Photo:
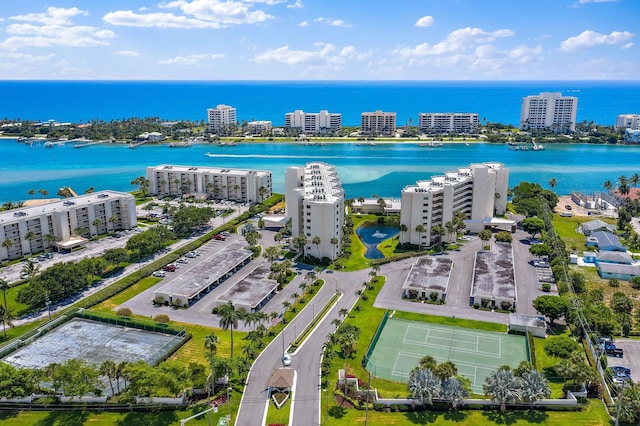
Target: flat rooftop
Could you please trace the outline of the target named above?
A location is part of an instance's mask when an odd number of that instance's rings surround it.
[[[491,251],[480,251],[476,253],[474,272],[471,292],[471,296],[490,299],[507,299],[516,300],[515,277],[513,263],[513,254],[511,245],[495,243]]]
[[[275,280],[267,279],[270,269],[268,263],[257,267],[251,271],[236,284],[217,299],[220,303],[230,301],[235,304],[250,306],[254,308],[259,305],[262,301],[278,287],[278,283]]]
[[[186,296],[189,300],[194,297],[210,284],[221,278],[239,264],[243,262],[253,254],[249,251],[244,249],[245,243],[241,241],[235,241],[227,246],[219,249],[203,259],[184,273],[169,281],[155,292],[161,293]]]
[[[70,359],[82,359],[94,365],[99,365],[106,360],[111,360],[117,363],[123,361],[134,362],[142,360],[150,364],[159,358],[159,352],[163,352],[168,344],[178,337],[170,335],[146,331],[120,326],[87,320],[79,318],[74,318],[40,337],[1,360],[16,367],[36,369],[41,369],[53,363],[62,363]]]
[[[416,259],[412,266],[403,286],[404,289],[410,288],[446,292],[448,286],[450,274],[453,264],[451,259],[440,257],[421,257]]]
[[[223,168],[200,166],[194,166],[172,165],[162,164],[164,165],[160,165],[147,168],[156,171],[162,171],[167,170],[167,171],[183,173],[190,172],[194,172],[214,174],[222,174],[232,176],[244,176],[255,173],[255,174],[260,175],[270,174],[272,172],[265,170],[241,169]]]

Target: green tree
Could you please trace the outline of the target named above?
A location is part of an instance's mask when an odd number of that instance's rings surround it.
[[[116,363],[111,360],[106,360],[99,366],[99,373],[103,376],[107,377],[111,389],[111,393],[114,395],[116,394],[115,389],[113,384],[116,374]]]
[[[483,243],[483,248],[487,247],[489,245],[488,243],[490,240],[492,236],[492,232],[488,229],[484,229],[478,233],[478,237],[480,238]]]
[[[531,370],[521,375],[520,379],[522,383],[522,400],[526,402],[531,402],[550,397],[551,393],[548,381],[543,374],[535,370]]]
[[[243,315],[241,312],[235,310],[235,308],[232,302],[228,301],[227,303],[223,305],[218,308],[218,314],[220,318],[220,325],[223,330],[230,330],[230,339],[231,343],[230,354],[230,358],[233,358],[234,345],[233,332],[234,328],[238,328],[238,322],[242,319]]]
[[[422,245],[422,235],[425,231],[425,227],[421,224],[420,224],[415,227],[415,230],[418,234],[418,247],[421,247]]]
[[[500,411],[503,412],[506,410],[506,403],[520,401],[522,394],[522,383],[517,377],[516,378],[511,370],[502,367],[497,370],[495,370],[486,378],[486,382],[483,386],[485,395],[490,396],[491,400],[500,404]]]
[[[316,246],[317,254],[317,258],[320,259],[319,244],[320,246],[321,240],[319,236],[313,236],[312,239],[312,244]]]
[[[610,304],[610,306],[614,313],[619,314],[623,313],[627,314],[631,314],[634,306],[633,301],[627,295],[622,292],[615,292],[612,297]]]
[[[534,309],[541,314],[549,318],[551,324],[553,324],[555,320],[567,315],[570,306],[569,301],[565,297],[559,296],[544,295],[536,298],[532,302]]]
[[[429,369],[418,368],[411,371],[407,387],[414,398],[418,398],[423,405],[432,405],[433,399],[440,397],[442,386],[442,380]]]
[[[454,377],[450,377],[442,382],[442,388],[440,397],[451,404],[452,409],[456,409],[460,404],[463,400],[469,397],[469,391],[465,389],[462,383],[458,378]]]
[[[551,190],[555,192],[555,187],[557,186],[557,182],[556,178],[551,178],[548,183]]]
[[[528,233],[534,238],[544,230],[545,226],[544,222],[541,218],[535,217],[531,217],[523,220],[522,223],[523,230]]]

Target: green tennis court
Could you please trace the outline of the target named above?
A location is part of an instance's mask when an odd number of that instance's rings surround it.
[[[426,355],[432,355],[438,362],[451,361],[456,364],[459,374],[470,379],[474,393],[483,393],[482,386],[485,382],[485,378],[494,370],[503,365],[515,367],[522,361],[529,359],[525,336],[506,334],[399,319],[389,318],[381,332],[367,363],[367,368],[373,376],[396,381],[407,382],[411,370],[418,365],[421,358]]]

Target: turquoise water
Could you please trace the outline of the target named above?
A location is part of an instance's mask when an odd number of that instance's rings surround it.
[[[134,190],[129,181],[145,173],[145,167],[163,164],[173,164],[221,167],[266,169],[272,171],[274,191],[282,193],[284,189],[284,173],[287,167],[303,165],[309,161],[324,161],[335,165],[348,198],[376,194],[380,196],[399,197],[402,187],[475,162],[498,161],[510,169],[510,187],[521,181],[537,182],[546,187],[550,178],[557,178],[556,193],[567,194],[573,191],[592,192],[602,189],[603,181],[640,172],[640,146],[575,145],[547,145],[545,151],[513,151],[502,145],[480,144],[447,144],[437,149],[418,147],[416,143],[364,145],[346,144],[329,144],[322,146],[306,146],[291,144],[241,144],[234,146],[197,145],[190,148],[170,148],[166,146],[142,146],[134,150],[123,146],[99,145],[81,149],[63,146],[47,149],[41,146],[30,147],[11,140],[0,140],[0,201],[29,199],[28,189],[45,189],[53,196],[61,186],[69,186],[80,193],[89,187],[127,191]],[[214,157],[205,156],[209,151]]]
[[[356,233],[365,246],[366,248],[365,257],[368,259],[379,259],[384,258],[383,253],[376,247],[384,240],[393,237],[399,233],[397,226],[386,225],[382,224],[366,224],[356,228]]]

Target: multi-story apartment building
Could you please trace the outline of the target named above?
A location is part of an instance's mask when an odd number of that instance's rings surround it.
[[[247,123],[247,132],[252,135],[260,135],[264,132],[270,132],[272,129],[272,121],[252,121]]]
[[[111,191],[98,192],[39,205],[0,212],[0,260],[16,259],[28,254],[40,252],[46,249],[70,249],[87,241],[84,237],[100,235],[117,230],[130,229],[137,226],[135,199],[131,194]]]
[[[272,178],[271,171],[230,169],[194,166],[166,165],[160,165],[153,167],[147,167],[146,173],[149,184],[149,192],[160,197],[181,195],[202,196],[206,198],[230,200],[242,202],[261,202],[272,195]]]
[[[306,113],[301,110],[297,110],[285,114],[285,129],[299,129],[299,132],[311,134],[320,134],[337,133],[341,131],[342,127],[342,115],[339,113],[330,113],[326,110],[322,110],[317,113]]]
[[[320,162],[312,162],[303,167],[289,167],[286,172],[285,179],[285,195],[287,218],[291,220],[291,229],[293,238],[303,235],[307,238],[303,253],[320,259],[326,257],[333,260],[338,254],[343,235],[344,213],[344,192],[334,166]]]
[[[380,110],[373,112],[365,112],[361,113],[361,132],[365,134],[379,134],[390,135],[395,133],[396,129],[396,112],[383,112]]]
[[[425,133],[473,133],[477,132],[479,124],[478,113],[419,113],[418,122],[419,131]]]
[[[577,97],[570,97],[564,96],[559,92],[543,92],[536,96],[528,96],[522,98],[520,122],[520,128],[524,130],[546,130],[558,133],[567,133],[575,131],[575,127],[578,99]]]
[[[236,108],[226,105],[221,104],[214,108],[207,109],[207,113],[209,129],[211,132],[220,133],[228,133],[231,125],[236,125],[237,121]]]
[[[407,227],[406,231],[400,233],[400,242],[423,246],[429,246],[438,241],[431,234],[431,230],[436,224],[446,229],[445,224],[451,221],[456,211],[462,211],[469,221],[480,223],[495,215],[502,215],[506,211],[509,171],[498,163],[484,163],[482,164],[473,164],[465,168],[461,168],[454,172],[448,172],[441,176],[436,176],[427,181],[419,181],[414,185],[407,186],[402,191],[402,207],[400,217],[400,224]],[[448,240],[446,231],[443,239]]]
[[[616,130],[640,130],[640,114],[621,114],[617,116],[615,127]]]

